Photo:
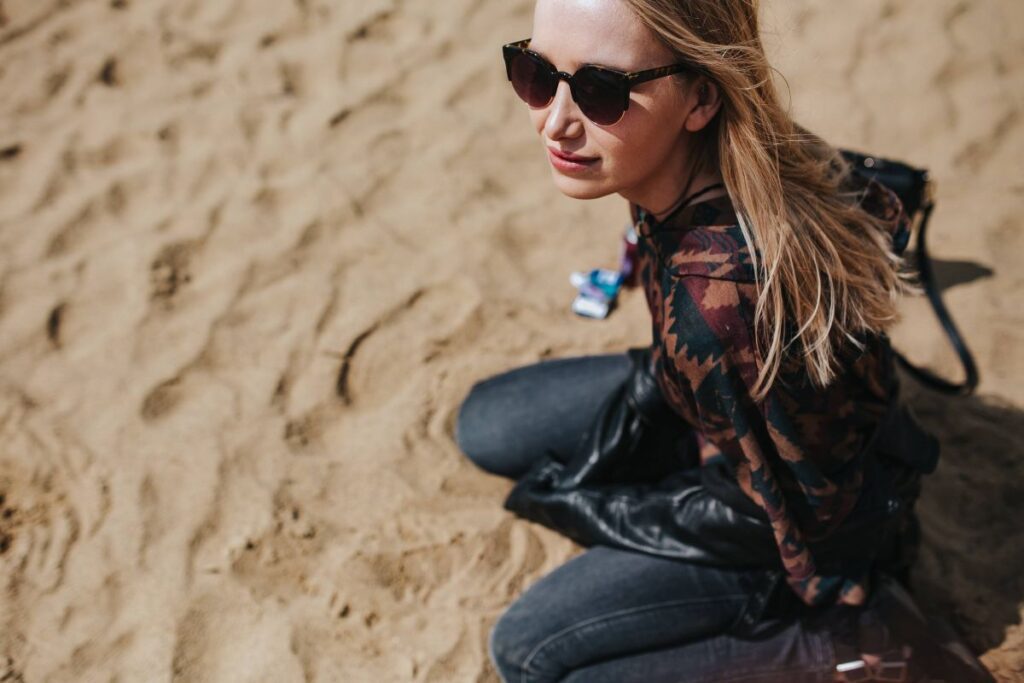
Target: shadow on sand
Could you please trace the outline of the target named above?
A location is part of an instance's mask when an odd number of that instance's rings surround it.
[[[925,388],[901,371],[903,397],[922,422],[942,443],[938,470],[925,478],[917,507],[922,529],[922,542],[912,581],[921,605],[946,617],[977,652],[984,652],[1003,643],[1008,627],[1019,624],[1024,592],[1024,465],[1024,411],[995,396],[948,397]]]

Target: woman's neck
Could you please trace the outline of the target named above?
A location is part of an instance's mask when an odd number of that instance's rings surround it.
[[[724,182],[719,169],[711,169],[699,172],[693,175],[676,178],[667,186],[638,193],[627,199],[639,207],[643,208],[655,221],[659,222],[681,208],[679,204],[696,193],[700,193],[698,198],[702,201],[718,197],[727,193],[724,187],[714,189],[701,193],[702,189]]]
[[[694,179],[687,191],[679,200],[663,210],[651,214],[652,218],[659,223],[697,200],[704,201],[717,197],[727,193],[720,174],[706,174]]]

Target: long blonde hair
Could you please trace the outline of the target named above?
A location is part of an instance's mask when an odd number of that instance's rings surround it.
[[[795,345],[801,352],[808,376],[817,386],[826,387],[837,374],[840,349],[848,342],[861,349],[861,333],[885,331],[897,318],[896,305],[900,294],[917,291],[901,257],[893,252],[891,238],[882,221],[859,207],[855,193],[845,189],[851,171],[838,150],[796,123],[780,103],[760,37],[758,22],[759,0],[625,0],[634,12],[681,60],[693,64],[717,85],[723,101],[719,113],[694,139],[699,168],[719,167],[757,271],[758,294],[755,315],[755,335],[763,363],[752,391],[759,401],[774,382],[789,346]],[[787,335],[790,323],[797,332]]]

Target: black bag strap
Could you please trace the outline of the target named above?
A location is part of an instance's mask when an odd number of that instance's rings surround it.
[[[897,361],[921,383],[941,392],[958,395],[969,395],[975,390],[979,381],[979,373],[972,354],[943,301],[934,276],[926,242],[926,229],[934,207],[934,183],[927,170],[916,168],[904,163],[841,148],[841,154],[854,173],[862,177],[874,179],[894,192],[901,201],[914,226],[912,230],[916,235],[915,264],[923,288],[929,301],[964,369],[966,379],[960,383],[951,382],[924,368],[916,366],[901,353],[896,352]],[[895,243],[896,251],[901,251],[907,244]]]

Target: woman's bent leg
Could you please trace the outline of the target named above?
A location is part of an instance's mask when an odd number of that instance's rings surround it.
[[[493,474],[516,478],[525,473],[535,459],[547,451],[563,462],[569,457],[594,419],[604,399],[628,377],[631,366],[628,354],[620,353],[550,359],[512,369],[475,383],[460,407],[456,421],[456,440],[461,450],[479,467]]]
[[[732,625],[748,596],[753,572],[708,567],[596,545],[539,580],[505,611],[496,623],[489,640],[490,657],[506,683],[534,683],[559,681],[574,670],[608,660],[716,635]]]

